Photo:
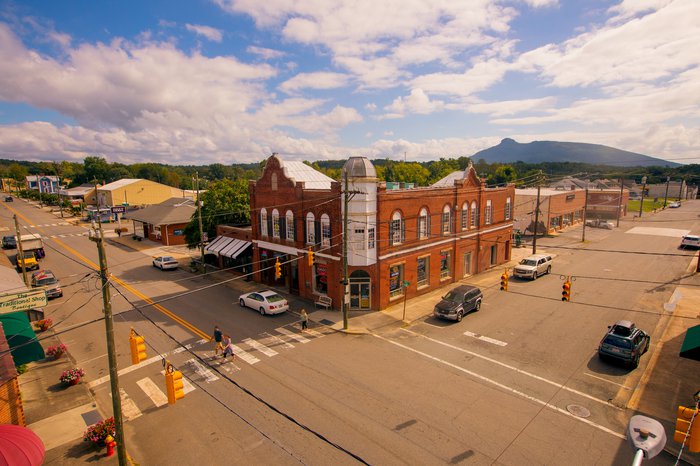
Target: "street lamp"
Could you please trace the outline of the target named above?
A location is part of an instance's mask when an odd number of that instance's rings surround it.
[[[639,217],[643,216],[642,215],[643,204],[644,200],[644,196],[646,188],[647,177],[643,175],[642,182],[643,186],[642,189],[640,206],[639,213]]]

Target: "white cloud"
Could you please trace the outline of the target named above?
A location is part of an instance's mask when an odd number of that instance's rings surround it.
[[[195,33],[206,38],[211,41],[216,42],[221,42],[223,37],[223,33],[218,29],[213,28],[208,26],[200,25],[186,24],[185,26],[187,30]]]
[[[345,74],[329,72],[315,72],[311,73],[301,73],[286,81],[279,86],[279,89],[289,94],[297,92],[304,89],[333,89],[346,86],[349,80],[349,76]]]
[[[285,54],[284,52],[268,48],[261,47],[255,46],[248,46],[246,50],[250,53],[258,56],[266,60],[282,58]]]
[[[392,103],[384,109],[387,113],[381,118],[398,118],[410,114],[429,114],[443,109],[445,105],[443,101],[431,101],[421,88],[412,89],[409,96],[396,98]]]

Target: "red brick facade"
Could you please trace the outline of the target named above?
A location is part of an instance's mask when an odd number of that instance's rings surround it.
[[[379,184],[376,199],[376,223],[371,246],[367,246],[367,255],[377,259],[364,266],[348,267],[350,308],[379,310],[406,296],[410,298],[504,263],[510,258],[514,187],[486,188],[470,167],[466,178],[457,180],[453,186],[388,190],[384,183]],[[261,178],[249,185],[253,244],[254,281],[273,286],[283,286],[289,291],[315,301],[321,293],[333,299],[333,308],[340,309],[345,290],[342,284],[343,196],[340,182],[332,182],[329,189],[309,189],[302,181],[294,183],[286,175],[279,157],[269,158]],[[309,266],[308,255],[310,223],[306,221],[308,213],[313,213],[315,264]],[[322,245],[322,217],[328,215],[330,230],[330,246]],[[294,219],[294,237],[288,238],[286,220],[289,212]],[[282,277],[276,281],[274,264],[278,257],[282,266]],[[475,217],[472,206],[477,207]],[[272,217],[275,209],[277,221]],[[425,214],[420,221],[422,209]],[[490,212],[489,220],[484,218]]]

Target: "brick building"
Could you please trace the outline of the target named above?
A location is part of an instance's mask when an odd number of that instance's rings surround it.
[[[343,183],[337,182],[299,162],[285,162],[275,154],[268,161],[260,179],[250,183],[250,196],[255,280],[270,285],[284,286],[291,292],[313,300],[320,294],[332,297],[334,308],[339,308],[343,298],[343,264],[342,259],[344,186],[347,174],[348,209],[347,252],[349,309],[358,310],[383,309],[395,301],[419,295],[506,262],[510,257],[514,190],[512,186],[487,188],[471,166],[463,172],[455,172],[429,187],[393,189],[393,184],[378,182],[374,167],[367,158],[351,157],[343,169]],[[278,258],[282,266],[282,277],[276,281],[274,265]],[[309,247],[314,251],[314,263],[310,263],[308,256]]]

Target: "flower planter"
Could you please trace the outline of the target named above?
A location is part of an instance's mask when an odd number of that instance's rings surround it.
[[[53,359],[56,360],[62,358],[62,357],[64,353],[62,352],[58,352],[53,355]]]
[[[77,378],[72,380],[67,384],[70,386],[76,385],[80,382],[80,378]]]

